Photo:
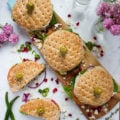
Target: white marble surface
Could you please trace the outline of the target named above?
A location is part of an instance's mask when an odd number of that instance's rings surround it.
[[[79,33],[84,40],[87,41],[92,39],[95,34],[98,38],[99,42],[104,46],[105,56],[102,58],[98,59],[112,75],[117,81],[119,84],[120,82],[120,37],[115,37],[111,35],[108,31],[106,31],[102,33],[96,33],[94,25],[97,19],[96,12],[95,12],[97,4],[99,3],[99,0],[92,0],[85,13],[85,17],[82,21],[80,16],[76,19],[76,14],[80,15],[79,14],[76,10],[72,10],[72,6],[73,0],[52,0],[54,7],[55,11],[62,17],[64,21],[67,21],[67,14],[71,13],[74,18],[72,24],[72,28]],[[21,61],[20,57],[24,57],[33,59],[33,57],[31,53],[23,54],[16,53],[12,53],[11,50],[14,46],[7,44],[0,49],[0,102],[0,120],[4,120],[5,111],[6,111],[4,96],[6,91],[9,91],[9,98],[11,99],[17,95],[21,96],[20,97],[16,102],[13,107],[14,115],[15,113],[16,120],[37,120],[37,119],[23,115],[19,113],[19,108],[22,103],[22,95],[25,91],[29,92],[33,93],[32,94],[31,98],[42,97],[37,91],[36,89],[32,90],[26,87],[21,91],[15,94],[13,94],[10,90],[7,79],[7,75],[8,71],[11,66],[12,65],[17,63]],[[78,107],[70,100],[67,102],[64,100],[66,96],[61,86],[61,83],[60,85],[56,85],[55,83],[50,81],[50,77],[56,78],[56,77],[52,71],[48,69],[47,72],[47,77],[49,81],[47,84],[43,84],[42,88],[50,86],[50,92],[54,87],[58,87],[58,91],[55,95],[51,91],[48,96],[49,97],[56,100],[60,105],[61,109],[63,109],[67,111],[67,113],[72,113],[73,115],[71,118],[67,116],[65,120],[76,120],[77,117],[81,120],[86,120],[86,119],[79,111]],[[21,29],[12,21],[11,16],[10,10],[8,9],[7,4],[6,5],[7,0],[0,0],[0,24],[3,24],[7,22],[13,25],[15,30],[19,35],[19,39],[20,39],[16,46],[18,46],[25,41],[28,41],[29,39],[26,35],[24,31]],[[119,113],[118,113],[113,116],[112,120],[119,120]],[[78,21],[80,22],[80,26],[76,28],[75,26],[75,22],[76,22]],[[110,113],[108,113],[105,117],[101,118],[101,120],[105,120],[106,117],[110,115]],[[40,82],[43,76],[43,75],[38,78],[39,83]],[[116,108],[118,108],[118,104],[117,106],[111,111],[115,111]],[[42,59],[37,62],[42,63],[43,61]],[[36,50],[34,47],[33,48]]]

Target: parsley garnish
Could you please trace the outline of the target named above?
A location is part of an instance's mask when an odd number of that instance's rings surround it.
[[[118,85],[114,79],[111,80],[113,80],[114,88],[114,92],[120,93]]]
[[[95,44],[89,41],[87,42],[85,42],[85,44],[90,51],[92,50],[94,46],[97,46]]]

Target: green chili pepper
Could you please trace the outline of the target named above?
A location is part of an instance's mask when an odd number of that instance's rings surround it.
[[[38,92],[42,94],[43,97],[46,97],[48,95],[49,89],[50,88],[44,88],[46,89],[41,90],[43,89],[39,89]]]
[[[6,106],[8,107],[9,106],[8,93],[9,92],[6,92],[5,97]],[[15,120],[15,119],[14,115],[12,111],[10,111],[10,116],[11,120]]]
[[[5,98],[6,103],[7,105],[7,109],[4,120],[8,120],[12,110],[11,111],[12,107],[12,106],[14,103],[19,97],[19,96],[16,97],[10,101],[10,102],[9,104],[8,97],[8,93],[6,93]],[[14,116],[13,118],[14,114],[11,119],[14,120],[15,120]]]

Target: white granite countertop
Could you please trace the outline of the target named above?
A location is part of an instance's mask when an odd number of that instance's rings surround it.
[[[96,15],[96,7],[98,4],[100,0],[91,0],[91,2],[86,11],[85,9],[85,16],[83,20],[82,20],[80,15],[78,11],[72,9],[73,4],[73,0],[52,0],[54,6],[54,10],[60,15],[63,20],[68,22],[68,19],[67,15],[70,14],[72,15],[71,20],[69,20],[71,22],[72,26],[71,26],[74,30],[75,31],[80,34],[81,37],[86,41],[91,40],[96,35],[100,43],[104,48],[105,53],[104,57],[100,58],[97,58],[102,64],[111,74],[116,80],[120,85],[120,36],[113,36],[108,32],[110,31],[105,31],[101,33],[96,32],[95,28],[95,24],[98,18]],[[36,91],[39,89],[32,90],[26,87],[21,91],[15,94],[12,93],[9,87],[7,79],[7,74],[9,69],[12,65],[21,61],[20,57],[24,58],[24,57],[28,58],[33,59],[33,56],[29,53],[20,54],[16,52],[16,53],[11,52],[14,46],[7,44],[0,48],[0,56],[1,54],[0,61],[0,120],[4,120],[5,111],[6,111],[4,96],[5,96],[5,92],[8,91],[9,93],[9,98],[11,99],[17,95],[21,96],[20,97],[15,103],[13,107],[14,115],[15,113],[16,120],[37,120],[37,119],[20,114],[18,109],[23,102],[22,101],[22,94],[25,92],[31,92],[32,94],[31,98],[41,97],[41,95]],[[64,98],[65,100],[66,95],[63,90],[61,84],[57,85],[53,82],[53,84],[49,79],[52,77],[56,79],[56,77],[53,72],[49,69],[47,71],[47,77],[49,81],[49,82],[45,84],[40,88],[48,87],[49,85],[51,92],[54,87],[55,87],[59,88],[57,93],[55,94],[51,93],[46,97],[49,97],[56,100],[60,105],[61,109],[66,111],[66,116],[68,113],[72,113],[72,117],[66,117],[66,119],[64,120],[76,120],[76,118],[79,118],[79,120],[86,120],[86,119],[83,114],[81,114],[77,106],[70,100],[67,101],[69,102],[65,102]],[[19,42],[15,45],[18,46],[25,41],[28,41],[29,39],[24,31],[16,25],[17,24],[12,21],[10,11],[6,3],[8,1],[6,0],[0,0],[0,24],[5,24],[6,22],[11,24],[14,26],[15,32],[19,34]],[[102,118],[99,120],[103,120],[110,115],[110,113],[116,111],[114,110],[120,106],[118,104],[112,111]],[[119,112],[113,116],[112,120],[119,120]],[[80,25],[76,27],[76,22],[80,21]],[[38,81],[40,81],[41,80],[43,76],[39,76]],[[43,62],[43,58],[37,62],[41,63]],[[33,48],[37,51],[34,47]],[[63,118],[60,119],[63,120]]]

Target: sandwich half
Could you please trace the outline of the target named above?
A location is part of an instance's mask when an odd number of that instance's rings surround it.
[[[20,107],[20,112],[24,114],[29,115],[40,118],[47,120],[59,120],[60,118],[60,109],[58,105],[54,100],[48,99],[34,99],[32,100],[31,100],[24,104]]]
[[[33,61],[25,61],[27,62],[23,62],[19,64],[17,64],[11,67],[8,73],[8,76],[7,77],[9,85],[12,91],[12,92],[16,92],[23,88],[25,86],[32,80],[36,77],[45,69],[45,65],[43,64],[39,64]]]

